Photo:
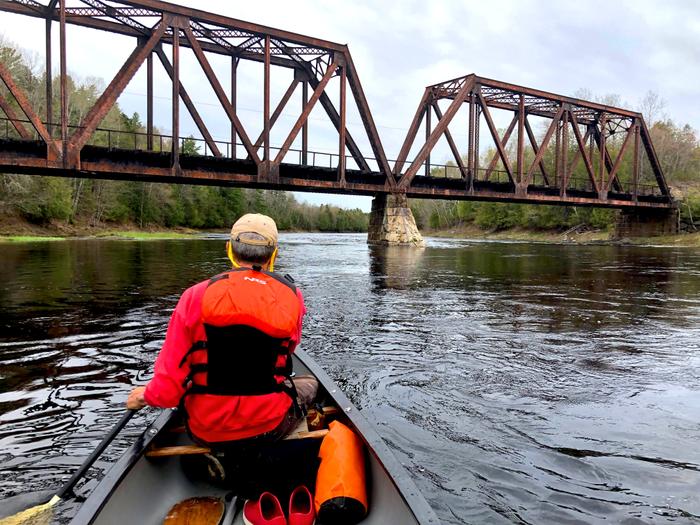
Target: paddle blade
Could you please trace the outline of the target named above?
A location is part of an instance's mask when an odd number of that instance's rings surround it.
[[[221,498],[207,497],[194,497],[180,502],[173,506],[164,520],[163,525],[218,525],[223,517],[225,506],[224,502]]]
[[[54,505],[60,501],[60,497],[54,496],[47,502],[24,510],[4,518],[0,519],[0,525],[47,525],[51,522],[53,514],[51,510]]]

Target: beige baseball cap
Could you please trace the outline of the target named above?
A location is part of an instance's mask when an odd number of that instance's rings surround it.
[[[276,246],[278,241],[278,232],[275,221],[268,216],[260,214],[245,214],[234,223],[231,230],[231,239],[245,244],[265,246]],[[265,238],[265,240],[241,239],[239,235],[244,233],[255,233]]]

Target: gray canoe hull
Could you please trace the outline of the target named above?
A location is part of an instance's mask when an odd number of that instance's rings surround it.
[[[169,509],[178,502],[194,496],[225,496],[229,491],[201,481],[194,481],[185,477],[178,457],[158,458],[146,458],[143,454],[151,441],[157,437],[175,415],[174,411],[166,410],[144,432],[137,441],[109,471],[85,502],[71,523],[75,525],[89,524],[118,525],[129,523],[148,525],[161,524]],[[368,491],[370,511],[363,525],[383,525],[438,524],[438,519],[405,471],[373,428],[355,408],[319,366],[304,351],[296,350],[294,362],[295,372],[300,375],[309,373],[317,377],[327,396],[340,408],[366,444],[369,454]],[[243,523],[240,514],[233,523]]]

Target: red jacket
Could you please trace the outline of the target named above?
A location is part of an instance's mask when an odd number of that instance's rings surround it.
[[[188,396],[186,400],[190,428],[194,435],[208,442],[232,441],[252,437],[272,430],[279,424],[291,405],[291,398],[284,391],[256,396],[222,396],[203,394]],[[183,358],[194,342],[207,339],[201,319],[202,299],[209,283],[207,279],[191,287],[183,293],[171,317],[164,343],[155,363],[154,376],[145,389],[145,399],[148,405],[166,408],[177,407],[185,390],[183,384],[190,371],[189,365],[179,366]],[[297,288],[296,292],[300,303],[300,312],[297,333],[291,337],[290,352],[300,343],[303,316],[306,312],[301,291]],[[197,352],[192,354],[191,363],[206,362],[205,353]]]

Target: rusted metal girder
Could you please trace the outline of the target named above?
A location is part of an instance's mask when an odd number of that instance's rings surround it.
[[[567,197],[567,192],[591,189],[601,202],[605,202],[610,192],[625,193],[620,178],[620,170],[629,145],[637,129],[654,172],[659,192],[671,201],[671,197],[641,115],[636,112],[505,83],[472,75],[468,75],[427,87],[420,102],[392,172],[400,179],[399,188],[409,193],[419,165],[424,165],[426,177],[430,178],[430,154],[443,132],[463,179],[467,172],[472,178],[466,182],[470,189],[478,179],[488,183],[500,162],[515,197],[522,198],[531,190],[535,170],[539,170],[546,187],[557,190],[561,198]],[[466,154],[468,167],[464,168],[458,148],[447,129],[461,104],[469,104],[469,112]],[[478,144],[480,114],[484,116],[496,152],[481,176],[475,167],[481,154]],[[434,132],[429,134],[409,168],[402,173],[408,154],[416,139],[417,131],[423,119],[428,122],[430,112],[437,108],[439,120]],[[528,119],[529,115],[550,119],[550,123],[539,145]],[[492,110],[505,110],[513,113],[511,122],[501,137],[492,114]],[[626,134],[613,162],[606,137],[622,131]],[[554,173],[548,175],[544,157],[555,133],[554,158]],[[582,157],[588,181],[581,188],[581,179],[574,178],[574,170]],[[439,112],[438,100],[451,100],[450,113],[443,116]],[[509,156],[508,143],[517,126],[517,142],[514,155]],[[530,145],[535,159],[530,165],[526,165],[526,140]],[[636,159],[631,178],[635,185],[639,175]],[[595,168],[593,154],[594,142],[598,150]],[[576,147],[572,149],[569,132],[572,131]],[[570,148],[575,153],[570,161]],[[580,127],[585,126],[585,136]]]
[[[4,64],[0,62],[0,78],[17,102],[19,106],[31,123],[34,128],[47,146],[47,155],[60,156],[60,152],[58,150],[46,128],[32,107],[24,91],[17,86],[12,77],[10,72]]]
[[[162,20],[157,26],[148,40],[143,44],[137,46],[94,105],[84,118],[80,128],[71,138],[68,145],[69,154],[72,158],[69,162],[79,162],[79,155],[82,148],[89,139],[99,124],[113,106],[119,96],[146,58],[153,50],[164,33],[168,21]]]
[[[23,123],[17,116],[9,102],[0,93],[0,109],[2,109],[21,138],[28,140],[33,139],[32,135],[28,132]]]
[[[91,139],[94,131],[143,62],[147,59],[147,149],[153,149],[153,77],[152,52],[157,54],[173,84],[173,158],[177,160],[178,136],[178,118],[176,106],[182,99],[206,144],[215,156],[221,156],[221,151],[205,125],[197,109],[163,50],[161,45],[171,45],[178,57],[181,46],[193,51],[231,123],[230,156],[236,157],[236,141],[241,140],[249,158],[253,159],[265,175],[273,164],[271,156],[270,130],[293,93],[297,82],[303,82],[304,92],[310,84],[339,134],[339,141],[345,145],[362,171],[371,173],[366,157],[341,121],[345,118],[345,105],[341,109],[342,117],[325,91],[325,84],[319,88],[328,68],[342,66],[341,73],[356,103],[375,159],[390,188],[395,185],[384,151],[347,46],[328,41],[160,1],[77,0],[72,6],[60,5],[54,0],[45,5],[33,0],[0,0],[0,10],[31,16],[40,16],[46,20],[47,34],[53,19],[61,22],[61,63],[62,101],[67,99],[65,59],[65,28],[70,24],[136,37],[138,42],[135,49],[71,138],[66,135],[68,112],[62,103],[62,145],[69,153],[69,163],[80,164],[80,151]],[[236,113],[236,71],[239,59],[262,62],[264,66],[263,133],[253,144]],[[272,114],[269,97],[273,65],[295,69],[295,82]],[[210,64],[207,53],[226,54],[232,58],[231,99],[226,96]],[[303,149],[308,152],[308,112],[302,111],[301,121]],[[345,160],[344,156],[338,160],[341,173]],[[47,53],[50,54],[50,40],[47,35]],[[262,147],[262,160],[257,150]]]

